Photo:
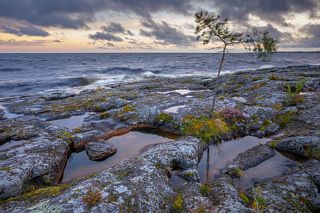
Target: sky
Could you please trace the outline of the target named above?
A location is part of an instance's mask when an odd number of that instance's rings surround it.
[[[279,51],[320,51],[320,0],[314,0],[0,0],[0,52],[210,52],[210,46],[204,46],[197,40],[194,33],[196,24],[194,16],[195,12],[202,10],[212,12],[230,20],[230,29],[245,32],[252,28],[261,31],[267,31],[278,41]],[[238,47],[230,51],[244,51]]]

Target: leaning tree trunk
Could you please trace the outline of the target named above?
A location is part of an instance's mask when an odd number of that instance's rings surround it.
[[[217,89],[219,85],[219,80],[221,71],[225,56],[226,51],[226,47],[228,46],[224,45],[223,52],[222,51],[222,56],[219,67],[217,76],[214,87],[213,95],[213,99],[212,103],[211,112],[213,113],[215,106],[216,99],[217,93]]]

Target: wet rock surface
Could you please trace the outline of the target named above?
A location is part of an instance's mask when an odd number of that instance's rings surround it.
[[[94,160],[101,160],[106,159],[106,158],[111,156],[117,152],[117,150],[115,146],[111,144],[109,144],[105,141],[101,140],[96,142],[91,142],[85,145],[87,156],[88,154],[89,159]]]
[[[76,94],[72,92],[9,98],[0,103],[13,116],[9,117],[0,107],[0,144],[8,147],[0,150],[0,199],[0,212],[56,211],[61,212],[145,212],[171,212],[177,207],[182,211],[201,210],[224,212],[251,212],[257,207],[248,204],[254,202],[253,190],[262,198],[260,207],[267,212],[317,212],[317,207],[314,201],[319,184],[319,161],[313,160],[292,166],[290,171],[280,176],[256,181],[253,187],[243,194],[238,186],[228,174],[223,173],[212,182],[205,190],[198,180],[196,169],[204,149],[202,138],[184,128],[190,121],[194,122],[200,116],[207,118],[211,117],[212,90],[216,85],[212,80],[202,77],[163,78],[159,77],[136,82],[113,84],[107,89],[86,90]],[[300,155],[310,159],[319,159],[320,97],[320,66],[302,66],[298,67],[275,68],[224,75],[220,80],[215,117],[215,122],[225,122],[229,127],[219,137],[226,140],[235,137],[250,135],[261,137],[270,136],[277,142],[270,143],[268,147],[260,145],[239,155],[230,165],[243,170],[250,168],[270,158],[274,153],[273,148]],[[155,128],[183,135],[192,135],[174,142],[156,145],[151,147],[137,156],[92,176],[84,177],[67,185],[55,185],[61,176],[70,152],[82,150],[101,139],[104,140],[136,129]],[[177,168],[183,172],[179,175],[188,181],[181,191],[174,189],[169,180],[170,172]],[[77,128],[69,129],[49,121],[63,119],[67,122],[75,116],[86,115]],[[288,95],[288,84],[295,90],[302,80],[304,84],[301,92]],[[230,114],[222,116],[220,112],[226,108],[232,112],[239,111],[243,114],[237,118]],[[96,202],[92,204],[88,197],[96,196]],[[177,107],[176,112],[167,112],[171,107]],[[218,142],[216,138],[210,143]]]

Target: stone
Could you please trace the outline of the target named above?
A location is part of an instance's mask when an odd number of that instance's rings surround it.
[[[191,169],[187,169],[182,171],[179,171],[175,174],[178,176],[182,178],[187,181],[190,181],[199,182],[200,178],[199,174],[196,168],[189,168]]]
[[[246,170],[250,168],[254,167],[271,158],[275,155],[275,151],[268,146],[266,145],[260,145],[253,147],[244,152],[239,154],[233,161],[226,166],[226,171],[223,172],[230,174],[232,176],[236,176],[236,174],[234,174],[236,170]]]
[[[271,135],[275,134],[279,131],[280,127],[279,125],[275,123],[272,123],[266,127],[265,132],[266,135]]]
[[[113,145],[102,140],[100,140],[96,142],[91,142],[85,145],[86,152],[90,160],[94,160],[95,161],[99,160],[103,160],[113,155],[117,152],[117,148]]]
[[[282,140],[273,142],[275,145],[275,149],[282,151],[290,152],[295,154],[309,158],[312,157],[319,159],[320,159],[320,137],[316,136],[297,136],[295,137],[289,137]]]

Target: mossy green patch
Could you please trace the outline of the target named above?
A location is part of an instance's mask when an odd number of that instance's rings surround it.
[[[175,212],[181,212],[183,208],[183,198],[182,194],[179,193],[176,197],[175,199],[172,207]]]
[[[69,132],[65,130],[61,130],[58,136],[60,138],[64,140],[70,145],[73,143],[73,135]]]
[[[99,115],[100,118],[103,119],[107,118],[111,115],[107,112],[101,112]]]
[[[187,116],[183,118],[183,121],[181,125],[181,129],[184,135],[188,135],[193,136],[201,140],[202,142],[207,143],[211,141],[212,140],[220,140],[222,136],[229,133],[230,132],[230,128],[227,123],[220,119],[214,118],[210,118],[205,116],[197,117]]]
[[[269,141],[268,146],[271,147],[273,149],[275,149],[277,145],[279,142],[278,140],[274,140],[270,142]]]
[[[170,114],[165,113],[161,113],[157,115],[155,119],[157,122],[165,123],[168,124],[173,123],[173,116]]]
[[[3,202],[18,201],[22,200],[21,201],[25,200],[28,201],[33,200],[39,198],[56,196],[63,192],[65,190],[70,187],[70,184],[62,184],[64,185],[53,186],[42,188],[37,189],[33,191],[28,192],[20,196],[9,198],[5,200],[1,201]]]
[[[9,167],[2,167],[1,166],[0,171],[10,171],[12,169]]]

